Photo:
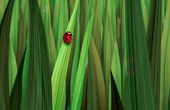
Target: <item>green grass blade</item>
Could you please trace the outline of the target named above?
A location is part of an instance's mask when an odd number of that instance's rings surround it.
[[[29,42],[29,56],[27,76],[26,83],[26,91],[25,93],[26,95],[23,101],[23,105],[21,109],[22,109],[29,110],[27,109],[36,110],[40,110],[38,109],[45,110],[51,110],[52,108],[52,101],[51,82],[51,74],[48,50],[45,31],[40,11],[37,0],[30,0],[29,3],[30,15]],[[43,47],[43,51],[42,49]]]
[[[12,45],[11,41],[10,40],[9,49],[9,92],[11,95],[11,91],[13,87],[17,74],[17,64],[14,51]]]
[[[10,39],[9,56],[10,54],[9,59],[9,88],[10,94],[12,89],[17,73],[17,66],[16,57],[17,47],[17,43],[18,27],[18,23],[19,9],[19,5],[18,0],[15,0],[13,10],[11,21],[10,32]]]
[[[24,109],[26,97],[27,93],[26,95],[27,88],[26,84],[27,85],[28,74],[28,70],[29,58],[30,52],[29,48],[29,44],[28,44],[26,49],[25,52],[26,50],[25,57],[23,67],[22,83],[22,91],[21,104],[21,109]]]
[[[87,69],[88,70],[87,73],[87,97],[86,95],[87,99],[87,110],[94,110],[99,109],[99,105],[96,90],[94,79],[93,71],[92,67],[93,68],[91,61],[92,57],[91,59],[91,56],[89,56],[88,60],[89,58],[90,60],[87,66],[88,66]],[[90,52],[88,53],[90,54]]]
[[[18,28],[18,23],[19,19],[18,21],[19,17],[19,1],[17,0],[15,0],[13,11],[12,15],[11,24],[10,29],[11,27],[10,32],[10,37],[12,45],[15,55],[16,55],[17,51],[17,45],[18,31],[19,33]]]
[[[6,9],[8,2],[8,0],[0,0],[0,24],[3,18],[4,13]]]
[[[9,84],[8,79],[9,75],[8,71],[9,72],[8,68],[9,54],[10,34],[9,36],[10,29],[11,19],[13,6],[14,4],[14,0],[10,0],[8,4],[3,17],[2,20],[1,24],[0,25],[0,100],[1,98],[0,105],[0,109],[5,110],[9,110]]]
[[[99,103],[99,109],[101,110],[105,110],[107,108],[106,99],[106,91],[104,78],[103,73],[102,67],[99,55],[97,49],[93,40],[94,39],[91,39],[90,48],[91,57],[93,58],[91,58],[92,62],[91,60],[92,70],[94,72],[90,73],[94,76],[91,78],[95,78],[93,79],[94,81],[94,88],[96,89],[95,91],[97,95],[97,99],[99,100],[97,100]]]
[[[100,57],[101,59],[102,51],[102,45],[103,31],[102,15],[101,11],[102,13],[102,8],[104,7],[100,6],[104,4],[102,4],[102,0],[95,0],[96,5],[95,6],[95,13],[94,22],[94,26],[93,30],[94,28],[92,35],[93,33],[94,38],[93,36],[95,44]]]
[[[115,43],[113,50],[112,62],[111,67],[112,74],[114,78],[115,82],[117,86],[119,95],[121,96],[122,92],[121,87],[122,89],[122,83],[121,85],[122,81],[121,77],[122,79],[122,77],[120,61],[118,49],[117,43]]]
[[[93,19],[94,17],[93,12],[89,21],[86,29],[87,29],[85,33],[83,42],[81,51],[79,64],[76,77],[75,82],[75,84],[73,92],[73,99],[71,99],[72,103],[71,104],[71,110],[79,110],[81,108],[82,92],[83,87],[84,83],[84,78],[86,63],[87,53],[88,55],[88,49],[90,41],[91,34],[93,23]]]
[[[25,58],[25,52],[22,58],[21,63],[19,66],[15,82],[13,87],[12,90],[10,97],[10,110],[20,110],[21,108],[21,102],[22,94],[21,96],[22,92],[22,80],[23,70]]]
[[[51,19],[50,0],[39,0],[39,4],[41,12],[41,17],[42,15],[43,22],[45,29],[47,42],[48,50],[50,61],[52,67],[52,69],[56,60],[56,50],[54,37],[51,23]]]
[[[73,96],[73,92],[74,88],[76,75],[78,67],[80,52],[80,26],[79,17],[77,17],[77,25],[78,29],[77,30],[76,45],[74,55],[73,61],[72,66],[73,64],[71,74],[71,89],[70,91],[71,95],[70,93],[71,97]]]
[[[141,4],[143,15],[144,22],[145,28],[146,31],[147,29],[148,24],[149,12],[149,2],[152,0],[141,0]]]
[[[170,61],[170,48],[169,50],[170,44],[170,1],[168,1],[167,6],[167,11],[164,22],[164,27],[162,36],[161,47],[161,68],[160,85],[160,110],[168,110],[170,109],[169,106],[168,99],[169,101],[168,97],[170,92],[170,67],[169,69]]]
[[[62,103],[63,101],[61,100],[64,100],[62,96],[64,96],[65,92],[64,91],[66,85],[65,84],[66,75],[68,66],[69,58],[70,57],[71,45],[68,45],[63,42],[62,41],[62,45],[59,52],[55,65],[53,72],[52,79],[52,86],[53,108],[55,110],[59,110],[63,108],[63,106],[66,106]],[[69,31],[73,33],[74,28],[76,19],[77,11],[78,13],[79,0],[77,0],[75,4],[75,8],[74,9],[68,25],[66,31]]]
[[[59,29],[58,27],[57,38],[57,49],[59,52],[63,39],[63,34],[66,30],[68,22],[68,10],[67,12],[68,9],[67,4],[67,0],[60,0],[60,7],[59,18],[58,23],[59,21],[58,25]],[[58,17],[57,15],[56,17]]]
[[[54,17],[53,28],[55,41],[56,43],[57,53],[57,55],[60,50],[62,42],[63,36],[63,34],[66,30],[69,18],[68,20],[68,9],[67,0],[58,0],[56,3],[56,5],[54,13]]]
[[[140,0],[128,0],[130,1],[126,1],[126,17],[127,41],[127,68],[128,66],[127,75],[128,75],[127,78],[129,77],[129,81],[127,81],[127,83],[129,82],[130,84],[130,93],[128,92],[127,91],[126,95],[130,95],[131,99],[126,100],[130,102],[132,108],[128,108],[126,109],[137,110],[135,109],[142,110],[155,110],[155,106],[153,96],[151,80],[150,76],[149,59],[146,42],[145,31],[144,23],[142,15],[142,11],[141,7]]]
[[[106,7],[107,5],[105,12],[106,10],[105,16],[106,16],[104,24],[104,28],[103,32],[104,30],[103,36],[104,36],[102,40],[103,44],[102,47],[103,45],[102,52],[102,64],[104,77],[105,81],[106,88],[107,102],[105,103],[109,104],[107,106],[108,108],[106,109],[110,110],[111,108],[111,77],[110,72],[111,68],[112,58],[114,39],[115,36],[113,35],[116,33],[112,33],[116,30],[113,30],[113,25],[112,18],[114,19],[116,18],[113,18],[111,10],[112,10],[112,0],[107,0],[107,4]]]
[[[114,110],[124,110],[123,107],[121,99],[117,88],[116,85],[114,78],[112,75],[114,74],[112,72],[111,74],[111,90],[112,88],[111,93],[112,91],[111,95],[112,93],[111,98],[112,96],[111,100],[112,98],[111,102],[112,100],[111,109]]]
[[[27,25],[27,24],[28,23],[24,24],[24,18],[22,17],[23,15],[21,8],[19,10],[19,17],[18,21],[19,19],[18,27],[18,31],[17,46],[17,56],[16,54],[17,65],[19,66],[22,60],[22,57],[26,48],[27,34],[26,36],[27,32],[26,34],[27,30],[26,32],[27,28],[26,29]]]
[[[151,70],[151,75],[153,88],[154,96],[156,107],[157,108],[159,108],[160,92],[160,69],[161,51],[161,47],[162,29],[163,29],[162,24],[162,1],[158,0],[151,0],[151,4],[149,20],[147,32],[148,44],[149,57]]]

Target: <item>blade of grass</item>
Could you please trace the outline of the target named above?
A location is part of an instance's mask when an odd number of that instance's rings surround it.
[[[57,21],[59,21],[59,17],[58,17],[60,12],[59,7],[60,9],[60,4],[61,0],[56,0],[54,10],[54,17],[52,23],[53,21],[52,27],[53,25],[53,30],[56,47],[57,46],[56,42],[57,44],[57,35],[59,22]]]
[[[124,98],[126,91],[127,89],[123,87],[125,87],[125,82],[126,84],[125,80],[127,75],[128,70],[127,67],[127,45],[126,40],[127,42],[126,26],[127,22],[126,24],[126,15],[125,4],[125,0],[123,2],[123,3],[122,17],[123,17],[122,29],[123,41],[122,40],[123,44],[122,43],[123,47],[122,45],[123,49],[123,53],[122,62],[121,64],[123,65],[122,68],[122,89],[123,93],[122,91],[123,96],[122,94],[123,97],[122,98]],[[130,89],[129,87],[128,85],[128,89]],[[123,99],[123,103],[124,101],[124,99]],[[128,105],[130,105],[129,103]]]
[[[121,99],[124,100],[125,97],[124,97],[125,95],[123,94],[127,92],[125,91],[128,90],[124,88],[125,80],[127,73],[127,46],[126,42],[127,38],[126,33],[126,17],[125,13],[126,15],[125,10],[125,0],[122,0],[121,2],[121,6],[119,6],[123,8],[122,9],[120,13],[121,13],[120,18],[117,18],[117,23],[121,22],[120,27],[121,28],[120,31],[121,43],[117,43],[119,51],[119,56],[122,75],[121,76],[121,87],[122,91],[121,94],[118,95],[121,95]],[[117,32],[117,37],[119,36],[119,32]]]
[[[102,43],[103,31],[102,16],[102,12],[101,14],[102,10],[103,7],[102,6],[102,1],[100,0],[95,0],[96,5],[95,6],[95,10],[94,25],[94,29],[93,27],[94,30],[93,31],[94,41],[97,48],[98,54],[99,52],[99,56],[101,59],[102,51]]]
[[[59,12],[59,18],[58,23],[59,21],[58,28],[57,36],[54,37],[57,37],[57,51],[59,51],[63,40],[63,34],[65,31],[67,27],[68,21],[68,10],[67,12],[68,9],[67,4],[67,0],[61,0],[60,9],[58,9],[62,11]],[[56,17],[58,17],[57,15]]]
[[[38,109],[45,110],[51,110],[52,108],[52,101],[51,82],[51,74],[48,50],[45,31],[40,11],[37,0],[30,0],[29,3],[30,15],[29,42],[29,56],[27,76],[26,82],[25,87],[26,85],[26,90],[25,94],[26,94],[23,104],[22,109],[29,110],[27,109],[36,110],[40,110]],[[43,47],[43,51],[42,49]]]
[[[127,71],[128,79],[126,80],[131,80],[126,82],[130,84],[130,91],[125,94],[130,96],[130,98],[126,100],[129,101],[131,105],[132,108],[128,108],[126,109],[137,110],[155,110],[155,106],[153,96],[151,81],[150,74],[149,58],[148,53],[145,36],[145,30],[144,23],[142,15],[141,2],[140,0],[130,0],[128,1],[126,0],[126,17],[127,41],[127,65],[128,69]]]
[[[9,92],[11,95],[11,91],[13,87],[17,74],[17,65],[14,51],[13,49],[11,40],[10,39],[9,50]]]
[[[3,17],[2,20],[1,24],[0,25],[0,100],[1,98],[0,105],[0,109],[5,110],[9,110],[9,79],[8,81],[9,75],[8,64],[9,58],[8,60],[9,56],[9,43],[10,35],[9,35],[11,20],[12,13],[14,2],[16,0],[13,0],[9,1]]]
[[[28,71],[29,58],[30,52],[29,47],[29,43],[28,41],[27,47],[25,51],[26,51],[24,60],[23,69],[22,82],[22,89],[21,102],[21,110],[24,109],[25,105],[24,106],[26,98],[27,93],[26,95],[27,88],[26,84],[27,85]]]
[[[66,30],[68,22],[68,11],[67,0],[59,0],[55,3],[59,3],[57,4],[56,5],[56,6],[54,14],[54,18],[53,29],[55,41],[56,43],[57,53],[57,55],[59,51],[62,43],[63,35],[63,34]]]
[[[3,18],[4,14],[4,13],[6,9],[8,2],[8,0],[0,0],[0,24]]]
[[[71,89],[70,91],[71,95],[70,93],[72,99],[73,93],[73,89],[74,91],[73,87],[74,89],[76,75],[78,67],[80,52],[80,26],[79,17],[77,17],[77,28],[78,26],[77,33],[76,42],[75,46],[76,44],[74,55],[73,61],[72,66],[73,64],[71,74],[71,86],[70,90]]]
[[[29,47],[30,49],[29,42],[29,26],[30,22],[29,17],[30,13],[29,12],[29,1],[25,0],[21,0],[20,3],[20,13],[19,22],[20,20],[19,25],[19,30],[20,30],[18,38],[18,46],[19,46],[17,54],[17,64],[19,65],[21,61],[21,57],[23,54],[25,49],[25,52],[26,50],[25,55],[23,69],[22,81],[22,85],[21,89],[22,87],[21,103],[21,109],[24,109],[25,105],[24,106],[26,98],[27,85],[28,71],[28,67],[30,52]],[[23,32],[22,30],[23,28]]]
[[[10,54],[9,59],[9,91],[11,95],[11,91],[17,74],[17,66],[16,59],[15,55],[16,57],[17,47],[17,43],[18,27],[18,23],[19,9],[19,5],[18,0],[15,0],[13,9],[11,21],[10,32],[10,37],[9,52],[9,56]]]
[[[149,14],[149,6],[150,0],[141,0],[141,4],[143,15],[144,22],[145,28],[146,31],[147,29],[148,22]]]
[[[88,76],[87,67],[85,73],[84,84],[82,90],[82,101],[78,103],[81,104],[81,110],[87,110],[87,105],[86,107],[87,103],[87,94],[86,96],[87,92],[86,93],[87,89],[87,80]]]
[[[72,103],[71,104],[71,110],[79,110],[81,108],[82,92],[83,87],[84,83],[84,77],[86,64],[86,60],[88,52],[88,49],[90,41],[91,34],[93,23],[94,14],[92,13],[91,12],[91,17],[89,21],[86,29],[87,29],[85,33],[83,42],[81,51],[79,64],[77,72],[75,81],[75,85],[73,89],[74,89],[73,92],[73,99],[71,99]]]
[[[101,110],[105,110],[107,108],[106,99],[106,94],[105,83],[103,73],[102,67],[98,52],[93,39],[91,39],[90,46],[91,59],[92,60],[91,63],[93,72],[90,74],[93,74],[93,77],[91,77],[95,79],[93,79],[94,81],[94,85],[95,91],[97,95],[97,99],[99,100],[97,100],[99,103],[99,109]]]
[[[50,0],[39,0],[39,4],[40,8],[43,21],[43,22],[45,29],[47,42],[48,48],[48,50],[50,61],[52,67],[50,68],[53,68],[56,58],[56,50],[54,37],[52,28],[51,23],[51,19]]]
[[[102,64],[104,77],[105,81],[106,88],[107,102],[105,103],[109,104],[107,106],[108,108],[106,109],[110,110],[111,108],[111,78],[110,80],[111,76],[110,73],[111,65],[113,49],[114,38],[113,38],[114,36],[112,22],[111,20],[112,18],[113,17],[111,12],[112,8],[111,3],[112,5],[112,0],[107,0],[106,15],[105,13],[106,19],[104,23],[104,33],[103,33],[105,37],[103,37],[102,42],[103,42],[102,57]]]
[[[88,70],[87,73],[88,71],[87,82],[87,97],[86,95],[87,99],[87,110],[98,110],[99,108],[99,106],[97,98],[96,90],[95,86],[94,81],[93,68],[92,70],[93,67],[91,61],[92,57],[91,59],[91,55],[88,59],[90,59],[90,62],[89,60],[87,67],[88,65],[87,70]]]
[[[80,32],[83,34],[80,36],[84,36],[84,34],[86,30],[87,20],[88,20],[86,16],[87,16],[88,12],[87,13],[88,5],[88,1],[86,0],[84,0],[80,2],[80,12],[81,10],[80,17],[80,25],[81,23],[80,28]],[[81,41],[81,45],[82,43],[82,39],[80,39]]]
[[[22,60],[22,57],[26,48],[26,42],[27,36],[26,33],[27,35],[26,31],[27,33],[27,27],[26,29],[27,23],[24,23],[24,19],[23,16],[24,16],[22,12],[21,8],[20,6],[19,9],[19,17],[18,21],[19,19],[18,28],[18,32],[17,47],[17,57],[16,55],[17,64],[18,68]],[[21,4],[19,5],[21,6]]]
[[[59,52],[55,65],[52,76],[52,94],[53,100],[52,98],[53,104],[53,108],[54,110],[58,110],[62,109],[64,105],[61,100],[63,100],[64,97],[61,97],[65,95],[64,89],[66,85],[65,84],[66,75],[68,66],[69,58],[70,57],[71,45],[68,45],[63,42],[62,41],[62,45]],[[79,0],[77,0],[75,4],[75,8],[74,9],[68,25],[66,31],[68,31],[73,32],[74,30],[74,26],[75,26],[77,11],[78,13]]]
[[[114,78],[116,85],[118,89],[118,92],[121,98],[122,91],[121,89],[122,87],[121,88],[122,83],[121,85],[122,80],[121,77],[122,79],[121,73],[122,75],[121,70],[120,62],[118,48],[116,41],[113,49],[113,52],[112,61],[111,68],[112,74]]]
[[[123,110],[123,107],[119,93],[117,88],[116,85],[114,78],[114,76],[112,76],[111,79],[111,87],[112,91],[111,89],[112,93],[112,110]],[[110,74],[113,75],[113,73]]]
[[[21,101],[22,87],[22,82],[23,68],[24,67],[25,55],[26,51],[25,51],[21,61],[21,64],[19,66],[18,71],[14,85],[12,89],[12,91],[10,97],[10,110],[21,110]]]
[[[19,12],[19,1],[17,0],[15,0],[13,11],[11,20],[10,33],[10,37],[12,45],[15,55],[16,55],[17,51],[17,44],[18,30],[18,26]]]
[[[168,110],[169,108],[168,103],[169,105],[168,100],[169,100],[168,98],[170,91],[170,67],[169,69],[170,61],[170,49],[169,51],[170,43],[170,38],[169,40],[170,36],[170,1],[168,1],[167,6],[167,11],[164,22],[164,27],[162,36],[161,47],[161,68],[160,85],[160,110],[162,109],[163,110]]]
[[[151,69],[151,75],[153,88],[155,104],[156,104],[156,108],[159,108],[160,92],[160,76],[161,54],[161,47],[162,29],[162,1],[160,0],[151,0],[150,16],[149,19],[148,27],[147,31],[148,45],[149,57]]]

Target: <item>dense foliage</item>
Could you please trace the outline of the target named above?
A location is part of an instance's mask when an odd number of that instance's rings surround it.
[[[170,21],[170,0],[0,0],[0,110],[81,110],[159,110],[170,110]],[[66,32],[70,32],[70,38],[63,40],[63,36]]]

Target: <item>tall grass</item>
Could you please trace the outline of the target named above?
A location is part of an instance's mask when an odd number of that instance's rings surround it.
[[[0,110],[81,110],[157,110],[170,110],[170,68],[169,70],[170,61],[170,0],[0,0]],[[66,44],[63,39],[63,35],[68,31],[72,33],[73,39],[70,44]]]

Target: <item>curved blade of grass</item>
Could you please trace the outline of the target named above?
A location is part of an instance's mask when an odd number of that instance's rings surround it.
[[[27,27],[26,28],[28,32],[29,28],[28,30],[29,26],[27,25],[30,24],[30,16],[29,5],[29,1],[27,0],[19,0],[20,6],[20,12],[21,10],[20,14],[22,15],[19,16],[22,16],[24,24],[24,27],[26,24]],[[22,13],[23,14],[21,14],[21,13]],[[25,36],[26,36],[26,35],[25,34]]]
[[[112,106],[111,104],[112,110],[124,110],[123,107],[119,93],[117,88],[116,85],[114,78],[114,76],[112,76],[111,79],[111,87],[112,91],[111,89],[112,93],[112,99],[111,97],[112,101]],[[113,73],[110,74],[113,75]]]
[[[0,0],[0,24],[1,22],[1,21],[3,18],[4,13],[6,9],[8,2],[8,0]]]
[[[87,69],[88,71],[86,72],[88,72],[87,76],[88,74],[87,79],[87,92],[86,90],[87,94],[86,92],[87,96],[86,95],[87,98],[87,110],[94,110],[99,109],[99,105],[97,96],[96,92],[96,88],[94,82],[93,68],[92,70],[93,67],[91,61],[92,61],[91,58],[92,60],[92,55],[89,55],[89,61],[87,67],[88,65]],[[91,54],[90,51],[89,54]]]
[[[164,27],[162,36],[161,47],[161,68],[160,85],[160,110],[168,110],[170,109],[168,105],[169,105],[168,101],[168,99],[169,101],[168,96],[170,97],[170,69],[169,67],[170,63],[170,1],[168,1],[167,6],[167,12],[164,23]]]
[[[90,51],[92,55],[91,54],[93,61],[92,59],[92,64],[93,68],[92,68],[94,72],[90,74],[93,74],[94,82],[95,85],[94,86],[96,90],[97,97],[99,102],[99,109],[102,110],[106,110],[107,106],[106,101],[106,94],[105,83],[103,73],[102,67],[99,55],[96,47],[94,43],[93,39],[91,39],[90,47],[91,47]]]
[[[121,70],[120,61],[118,49],[117,43],[115,42],[113,50],[112,62],[111,67],[112,74],[114,78],[116,85],[118,89],[118,92],[121,98],[122,91],[121,88],[122,88],[121,84],[122,85],[121,83],[122,81],[121,77],[122,79],[121,73],[122,75]]]
[[[69,58],[70,57],[71,45],[68,45],[63,42],[62,41],[62,45],[59,52],[54,68],[52,76],[52,94],[53,100],[52,98],[53,104],[53,109],[55,110],[59,110],[63,108],[64,104],[62,103],[64,99],[63,99],[65,95],[63,94],[65,94],[64,89],[66,85],[65,84],[66,75],[68,66]],[[74,28],[76,19],[76,17],[78,10],[79,0],[77,0],[75,4],[75,8],[74,9],[66,31],[69,31],[73,33]]]
[[[18,23],[19,19],[18,21],[19,17],[19,1],[17,0],[15,0],[13,11],[11,20],[10,33],[10,37],[12,45],[15,55],[16,55],[17,51],[17,43],[18,31],[19,33],[18,28]]]
[[[121,66],[121,74],[122,72],[121,77],[121,94],[118,95],[120,95],[122,100],[124,100],[124,95],[125,97],[124,92],[125,94],[127,89],[124,89],[125,80],[127,73],[127,47],[126,38],[127,40],[126,31],[126,17],[125,13],[126,15],[125,10],[125,0],[122,0],[121,2],[121,6],[119,7],[122,7],[120,18],[116,18],[118,19],[117,22],[120,23],[120,28],[121,26],[120,32],[119,34],[118,31],[116,36],[118,37],[120,33],[121,40],[121,42],[119,46],[117,42],[118,47],[119,51],[118,49],[119,53],[117,54],[119,54],[119,58]],[[112,57],[113,59],[115,58],[113,57]],[[121,19],[121,24],[120,22]],[[129,105],[128,103],[127,105]]]
[[[148,24],[149,12],[149,5],[151,0],[141,0],[141,4],[143,15],[144,22],[145,28],[146,31],[147,29]]]
[[[58,23],[59,21],[58,28],[57,36],[54,37],[57,37],[57,51],[59,51],[63,40],[63,34],[65,31],[67,27],[68,21],[68,10],[67,12],[68,9],[67,0],[61,0],[60,9],[59,7],[60,11],[59,9],[60,13],[59,11],[59,16],[53,16],[55,17],[59,17]]]
[[[23,108],[21,109],[30,110],[51,110],[52,108],[52,101],[51,82],[51,74],[48,50],[45,31],[40,11],[37,0],[30,0],[29,2],[30,16],[29,43],[29,49],[30,55],[29,53],[28,72],[26,82],[26,91],[25,93],[26,95],[23,101]]]
[[[39,4],[40,8],[43,21],[43,22],[45,28],[47,43],[48,47],[48,51],[51,65],[53,69],[53,67],[56,59],[56,50],[54,37],[52,28],[51,23],[51,19],[50,0],[39,0]]]
[[[14,51],[13,49],[11,40],[10,39],[9,50],[9,92],[11,95],[11,91],[13,87],[17,74],[17,65]]]
[[[102,51],[102,45],[103,31],[102,15],[102,11],[103,9],[102,4],[103,6],[102,1],[104,0],[95,0],[96,5],[95,6],[95,11],[94,22],[94,26],[93,30],[94,28],[93,32],[94,40],[98,53],[101,59]]]
[[[0,104],[0,109],[3,110],[9,110],[9,79],[8,81],[9,75],[8,65],[9,58],[8,60],[9,56],[9,44],[10,34],[9,36],[10,28],[12,12],[13,7],[14,3],[15,0],[10,0],[8,3],[7,7],[4,14],[2,21],[0,25],[0,101],[1,99]]]
[[[85,68],[86,70],[85,66],[86,68],[86,59],[88,54],[88,50],[91,36],[92,29],[93,23],[94,15],[92,12],[91,17],[88,23],[84,37],[83,43],[81,51],[79,64],[76,76],[74,88],[73,93],[73,99],[71,99],[72,103],[71,104],[71,110],[80,110],[81,106],[82,97],[82,93],[84,82]]]
[[[26,31],[27,33],[26,29],[27,30],[26,26],[27,28],[27,23],[24,23],[24,19],[23,16],[24,16],[22,11],[21,8],[20,6],[19,9],[20,7],[19,12],[19,17],[18,21],[19,19],[18,28],[18,32],[17,47],[17,56],[16,57],[18,68],[22,60],[22,57],[26,48],[26,42],[27,37],[26,33],[27,35]],[[20,5],[21,7],[21,4]]]
[[[17,30],[21,31],[19,33],[18,40],[17,61],[18,66],[20,65],[24,51],[26,51],[25,54],[23,69],[22,82],[22,88],[21,103],[21,107],[19,108],[24,109],[24,105],[26,98],[27,85],[28,67],[30,53],[29,46],[30,48],[29,43],[29,39],[28,41],[29,35],[29,30],[28,26],[30,22],[29,17],[29,1],[25,0],[21,0],[20,3],[20,10],[19,8],[20,12],[19,23],[19,29]]]
[[[75,82],[76,75],[78,67],[80,52],[80,26],[79,17],[77,17],[77,25],[78,29],[77,30],[76,45],[74,55],[73,61],[72,66],[73,64],[71,74],[71,89],[70,91],[71,95],[71,99],[73,95],[73,93]]]
[[[106,10],[105,16],[106,18],[104,24],[104,30],[103,37],[104,35],[102,42],[103,40],[102,50],[103,48],[102,53],[102,64],[104,76],[106,88],[107,102],[105,103],[109,104],[107,106],[108,108],[106,109],[110,110],[111,108],[111,77],[110,73],[112,57],[113,50],[114,38],[115,37],[113,31],[116,31],[114,30],[113,29],[113,25],[112,18],[114,19],[111,12],[112,8],[113,8],[111,4],[112,4],[112,0],[107,0],[106,5],[107,6],[105,12]]]
[[[15,55],[16,57],[17,47],[17,43],[18,27],[18,23],[19,9],[19,5],[18,0],[15,0],[13,10],[11,21],[10,32],[10,37],[9,56],[10,54],[9,59],[9,88],[10,94],[17,74],[17,66],[16,59]]]
[[[10,110],[21,110],[21,100],[22,94],[21,96],[22,92],[22,80],[23,70],[25,58],[25,55],[26,51],[25,51],[21,61],[21,64],[19,66],[15,82],[11,92],[10,99]]]
[[[54,35],[55,40],[57,49],[57,55],[60,50],[63,39],[63,34],[66,30],[68,22],[68,9],[67,0],[58,0],[57,2],[56,0],[56,5],[54,13],[53,29]]]
[[[29,44],[28,42],[26,50],[24,51],[26,51],[24,60],[23,69],[22,82],[22,91],[21,104],[21,110],[24,109],[25,105],[24,106],[26,98],[27,93],[26,95],[27,88],[26,84],[27,85],[28,71],[29,57],[30,55]]]
[[[59,19],[58,15],[59,17],[59,10],[60,12],[59,8],[60,10],[60,4],[61,0],[56,0],[55,4],[52,5],[55,5],[54,10],[54,17],[52,22],[54,23],[52,24],[54,36],[55,41],[55,45],[57,42],[57,37],[58,27],[59,21],[58,23]],[[57,45],[56,44],[56,46],[57,46]]]
[[[154,96],[156,107],[157,108],[159,108],[160,92],[160,76],[161,54],[161,47],[162,29],[163,29],[162,24],[162,1],[160,0],[151,0],[150,16],[149,19],[147,32],[148,44],[149,57],[151,69],[151,75],[153,88]]]
[[[112,51],[113,51],[112,55],[111,70],[113,74],[113,76],[117,86],[120,97],[121,95],[121,89],[122,85],[121,84],[122,80],[121,79],[122,77],[121,72],[121,68],[119,55],[119,51],[117,42],[117,38],[119,42],[119,40],[122,40],[122,38],[120,38],[125,36],[119,36],[119,33],[118,35],[117,30],[120,30],[116,28],[117,24],[116,26],[118,20],[118,23],[122,22],[120,20],[122,19],[118,18],[118,19],[116,22],[116,0],[112,0],[111,3],[114,4],[112,8],[112,10],[113,10],[111,14],[112,14],[112,20],[113,18],[112,22],[113,36],[114,36],[113,45],[114,43],[113,47]],[[123,7],[123,4],[122,5]]]
[[[153,96],[151,80],[150,76],[150,72],[149,59],[145,36],[145,29],[142,15],[142,11],[141,7],[140,0],[126,0],[126,17],[127,41],[127,65],[128,69],[127,73],[128,77],[130,81],[127,81],[127,83],[130,82],[130,93],[128,92],[125,94],[130,96],[130,99],[126,100],[130,102],[132,108],[128,108],[126,109],[137,110],[155,110],[155,106]]]

